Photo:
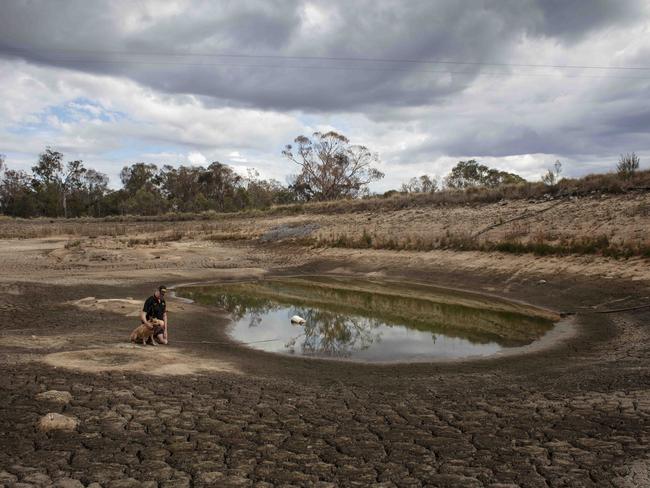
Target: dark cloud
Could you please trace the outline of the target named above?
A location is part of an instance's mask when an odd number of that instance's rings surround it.
[[[567,41],[576,41],[594,30],[635,20],[643,11],[643,2],[628,0],[615,1],[607,0],[540,0],[537,4],[543,16],[534,30],[536,34],[560,38]]]
[[[363,118],[359,134],[381,144],[387,134],[408,126],[416,142],[390,153],[390,159],[418,162],[439,157],[502,157],[523,154],[558,154],[576,156],[649,150],[650,114],[646,108],[650,93],[650,71],[619,71],[620,78],[590,79],[594,75],[608,76],[614,73],[584,70],[522,68],[515,64],[560,64],[630,66],[646,66],[650,47],[638,34],[647,32],[648,3],[643,0],[399,0],[295,0],[220,2],[197,1],[157,2],[146,0],[0,1],[0,57],[19,58],[43,67],[62,67],[77,72],[102,74],[135,81],[172,105],[198,99],[205,109],[232,107],[274,111],[317,120]],[[193,142],[194,147],[210,146],[213,142],[201,132],[188,132],[178,144]],[[445,61],[439,64],[409,62],[414,60]],[[497,83],[484,82],[488,74]],[[172,129],[161,137],[171,138]]]
[[[650,133],[650,108],[641,106],[637,108],[632,112],[623,114],[608,120],[609,134],[614,133],[627,132],[640,134],[642,137],[647,138]]]
[[[532,123],[518,125],[505,118],[501,121],[492,121],[487,123],[487,130],[482,131],[475,126],[449,134],[445,140],[435,142],[420,150],[425,153],[435,150],[451,156],[480,155],[487,157],[504,157],[513,155],[542,153],[551,154],[561,154],[571,158],[587,155],[609,154],[613,151],[637,151],[648,148],[648,135],[650,131],[650,112],[645,108],[638,108],[629,113],[611,113],[586,112],[569,121],[563,120],[561,115],[556,117],[549,113],[549,122],[543,127],[538,128]]]
[[[494,68],[477,65],[429,64],[343,60],[279,59],[272,56],[319,56],[339,58],[373,58],[407,60],[436,60],[507,63],[515,41],[525,34],[575,39],[600,26],[629,20],[640,4],[629,1],[607,1],[487,0],[482,2],[453,0],[410,2],[405,6],[401,1],[317,2],[309,5],[298,1],[212,3],[197,1],[174,13],[152,11],[161,4],[74,1],[60,2],[44,1],[4,2],[0,6],[3,22],[0,32],[0,54],[22,57],[30,61],[92,72],[125,76],[156,89],[174,93],[189,93],[217,99],[220,103],[279,110],[352,111],[374,105],[413,106],[430,104],[465,89],[481,71]],[[170,55],[190,52],[271,56],[266,58],[250,58]]]

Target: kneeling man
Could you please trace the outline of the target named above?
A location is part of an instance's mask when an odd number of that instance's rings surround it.
[[[142,323],[149,324],[154,327],[152,339],[153,344],[159,343],[164,344],[168,344],[168,327],[166,305],[164,297],[167,290],[165,286],[161,285],[155,290],[154,294],[145,301],[143,309],[140,314]]]

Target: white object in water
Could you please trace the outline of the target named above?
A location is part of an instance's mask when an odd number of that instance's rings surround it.
[[[294,324],[303,325],[306,321],[305,319],[297,315],[295,315],[291,317],[291,323]]]

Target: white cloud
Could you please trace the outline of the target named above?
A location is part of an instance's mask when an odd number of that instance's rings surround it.
[[[207,162],[207,158],[201,153],[197,151],[193,151],[188,154],[187,158],[191,165],[198,166],[202,166],[206,164]]]
[[[247,158],[242,156],[239,151],[232,151],[228,156],[229,161],[233,163],[237,163],[239,164],[248,162]]]
[[[0,152],[9,155],[8,165],[28,169],[47,145],[63,152],[69,158],[83,158],[90,167],[103,160],[102,169],[114,179],[123,165],[142,160],[167,164],[189,161],[193,164],[204,164],[209,160],[228,160],[236,152],[238,162],[246,162],[240,151],[265,151],[277,147],[276,162],[280,155],[280,147],[301,132],[302,125],[295,116],[265,110],[227,107],[208,108],[194,96],[168,96],[124,79],[73,72],[64,69],[38,67],[17,61],[0,61],[0,89],[4,95],[0,99]],[[151,148],[172,146],[180,151],[151,151]],[[54,111],[64,112],[69,121],[65,121]],[[81,103],[80,99],[93,101]]]

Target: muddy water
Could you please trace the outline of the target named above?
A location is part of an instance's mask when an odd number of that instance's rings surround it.
[[[373,362],[392,361],[415,361],[486,356],[509,349],[528,345],[542,338],[560,318],[547,311],[482,295],[470,294],[424,285],[324,277],[302,277],[298,278],[272,279],[244,283],[186,287],[178,290],[178,295],[226,310],[232,317],[230,332],[233,339],[258,349],[278,353]],[[297,315],[305,319],[304,325],[292,324],[291,317]]]

